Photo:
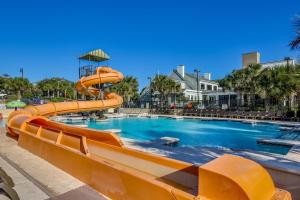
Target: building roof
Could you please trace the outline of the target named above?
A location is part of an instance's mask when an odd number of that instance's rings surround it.
[[[109,60],[110,58],[104,51],[100,49],[96,49],[96,50],[91,51],[84,54],[79,57],[79,59],[90,61],[97,62],[106,61],[104,60]]]
[[[287,60],[278,60],[276,61],[272,61],[261,63],[259,64],[264,65],[272,64],[281,63],[287,63]],[[288,62],[290,63],[291,61],[292,63],[296,61],[294,59],[290,59]]]
[[[186,89],[191,90],[197,90],[197,79],[196,74],[192,73],[185,73],[183,78],[180,74],[179,74],[177,70],[173,70],[173,72],[168,76],[180,82],[184,82],[185,84]],[[218,84],[214,81],[208,80],[201,76],[200,78],[199,76],[199,81],[204,82],[215,84]]]
[[[245,55],[256,54],[254,53],[259,54],[261,54],[257,51],[253,51],[251,52],[244,53],[241,55]]]

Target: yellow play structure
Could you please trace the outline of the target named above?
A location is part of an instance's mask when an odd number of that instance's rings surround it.
[[[96,100],[52,103],[34,106],[28,106],[24,109],[11,113],[7,121],[7,130],[10,135],[17,138],[20,146],[37,155],[89,185],[111,199],[124,200],[157,200],[161,199],[174,200],[280,200],[292,200],[289,192],[276,188],[270,176],[262,166],[250,160],[232,155],[225,155],[201,166],[196,166],[192,164],[147,153],[125,147],[119,137],[114,133],[72,126],[52,121],[46,117],[61,114],[85,111],[100,110],[119,107],[123,101],[121,97],[113,93],[108,93],[103,100]],[[107,83],[116,84],[123,79],[123,74],[108,67],[98,67],[95,74],[82,77],[76,84],[77,91],[86,95],[97,95],[100,91],[92,85]]]

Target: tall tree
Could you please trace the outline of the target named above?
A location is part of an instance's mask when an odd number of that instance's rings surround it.
[[[269,68],[261,69],[261,65],[251,65],[247,68],[243,69],[234,71],[229,75],[226,76],[223,80],[219,80],[220,85],[226,89],[228,89],[236,91],[238,96],[242,97],[247,93],[252,110],[255,106],[254,101],[255,103],[256,95],[258,95],[265,100],[266,110],[269,110],[269,105],[271,100],[278,102],[276,106],[279,106],[279,102],[283,102],[286,100],[288,100],[290,106],[293,97],[295,93],[299,93],[300,85],[300,67],[291,65],[287,66],[277,66],[273,68]]]
[[[300,18],[299,16],[295,19],[294,24],[296,34],[294,38],[290,43],[289,45],[291,48],[292,49],[299,49],[300,45]]]
[[[250,65],[246,68],[244,70],[245,78],[244,83],[245,87],[245,91],[249,93],[248,103],[250,103],[250,107],[253,109],[255,106],[255,96],[257,93],[258,86],[259,82],[259,78],[261,71],[261,65],[259,64],[253,64],[255,65]]]
[[[245,70],[243,69],[239,70],[233,70],[231,74],[227,75],[224,79],[226,80],[219,80],[219,82],[223,85],[220,85],[226,89],[233,90],[237,93],[238,106],[239,105],[244,105],[244,94],[246,94],[249,90],[248,86],[246,83],[246,77]]]
[[[152,94],[158,93],[158,96],[160,100],[160,103],[161,107],[164,106],[167,101],[168,97],[169,97],[173,94],[175,94],[181,91],[181,87],[179,83],[176,82],[172,79],[167,76],[163,75],[157,75],[153,80],[151,83],[151,86]]]
[[[29,80],[25,78],[15,77],[16,78],[12,78],[8,79],[8,83],[7,88],[9,91],[13,92],[17,95],[17,99],[20,100],[25,91],[33,87]]]
[[[294,95],[296,91],[297,85],[297,81],[299,80],[295,75],[296,71],[296,67],[294,66],[281,66],[276,68],[278,74],[278,78],[277,83],[279,83],[278,86],[280,93],[280,97],[282,97],[288,100],[288,109],[290,109],[291,108],[292,98]]]
[[[293,40],[289,44],[292,50],[299,49],[300,47],[300,17],[298,16],[295,20],[294,25],[296,34]],[[297,84],[296,89],[297,87],[296,95],[297,93],[298,112],[300,109],[300,80],[299,82],[300,78],[300,65],[296,66],[296,71],[297,71],[295,75],[297,79]]]
[[[139,86],[137,78],[136,78],[132,76],[126,76],[120,83],[111,87],[110,91],[115,92],[122,96],[125,102],[128,104],[133,101],[137,100],[139,95],[138,92],[138,88]]]
[[[232,79],[233,79],[232,75],[230,74],[231,75],[226,75],[223,79],[217,80],[218,83],[221,88],[222,86],[223,91],[230,90],[228,91],[234,90],[233,83]]]
[[[58,97],[62,96],[66,98],[73,98],[74,90],[74,83],[63,78],[52,78],[48,79],[44,79],[38,82],[36,86],[39,89],[43,92],[43,95],[48,97],[49,99],[51,95],[53,97],[54,97],[56,93],[57,98]]]
[[[275,82],[273,74],[274,69],[273,71],[271,68],[267,68],[263,69],[258,80],[259,83],[258,90],[259,95],[264,99],[265,99],[265,107],[266,111],[269,111],[270,107],[270,103],[271,99],[275,99],[276,98],[278,94],[276,94],[277,91]]]

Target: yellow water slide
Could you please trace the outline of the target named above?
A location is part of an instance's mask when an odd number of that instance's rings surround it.
[[[65,113],[70,113],[95,110],[102,110],[119,107],[123,101],[121,97],[113,93],[107,93],[104,100],[79,101],[55,103],[35,106],[28,106],[24,109],[13,112],[9,117],[7,123],[7,130],[10,135],[18,139],[19,145],[72,175],[112,199],[123,200],[157,200],[161,199],[176,200],[282,200],[290,200],[291,196],[288,192],[276,188],[270,176],[263,167],[252,161],[232,155],[225,155],[201,166],[196,166],[192,164],[147,153],[131,149],[124,146],[118,136],[110,132],[77,127],[72,126],[52,121],[47,117]],[[99,67],[94,75],[83,77],[76,83],[76,88],[81,94],[97,96],[100,91],[92,85],[110,83],[115,84],[123,80],[123,75],[119,72],[108,67]]]

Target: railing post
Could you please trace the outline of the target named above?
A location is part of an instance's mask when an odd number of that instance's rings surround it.
[[[90,156],[90,152],[89,154],[87,143],[86,138],[85,136],[82,136],[80,140],[80,151],[86,155],[86,156]]]
[[[61,130],[57,138],[56,143],[56,144],[60,144],[62,139],[63,133]]]
[[[40,138],[42,130],[42,126],[39,126],[38,130],[36,134],[36,137]]]

